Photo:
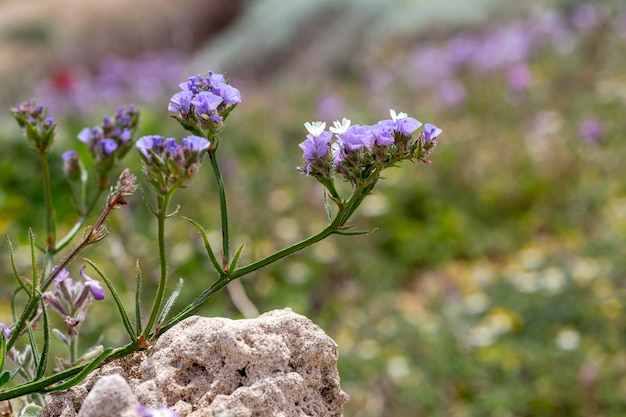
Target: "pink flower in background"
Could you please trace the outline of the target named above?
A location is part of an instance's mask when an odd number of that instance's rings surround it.
[[[604,134],[604,128],[602,123],[599,119],[595,118],[587,118],[580,124],[579,128],[578,133],[581,139],[587,142],[593,143],[597,142],[601,139]]]

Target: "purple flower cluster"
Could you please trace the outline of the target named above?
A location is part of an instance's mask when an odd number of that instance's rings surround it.
[[[212,136],[220,130],[223,122],[230,112],[241,100],[240,91],[229,84],[222,74],[209,72],[206,79],[199,75],[191,77],[184,83],[179,84],[181,91],[173,95],[168,106],[168,111],[173,112],[183,127],[195,134],[203,134],[207,132]]]
[[[299,146],[303,151],[303,157],[307,162],[301,170],[322,180],[330,179],[334,173],[338,173],[350,182],[357,183],[365,181],[369,176],[405,159],[414,159],[423,160],[432,151],[442,130],[431,124],[424,125],[423,132],[416,136],[415,133],[422,123],[404,113],[400,113],[390,110],[391,119],[383,120],[374,125],[351,125],[350,120],[335,121],[334,126],[325,131],[326,123],[322,122],[305,123],[305,127],[309,133]]]
[[[114,164],[124,156],[132,146],[132,137],[137,126],[139,115],[138,111],[134,105],[127,105],[117,109],[114,118],[104,115],[101,125],[91,128],[84,128],[77,136],[80,141],[88,145],[90,151],[94,158],[96,169],[100,176],[100,180],[106,178]],[[64,153],[64,161],[73,158],[72,154]]]
[[[52,118],[47,116],[47,108],[42,105],[38,105],[32,100],[28,100],[12,108],[11,113],[24,133],[28,143],[33,149],[40,153],[46,153],[50,148],[54,140],[56,125]]]
[[[47,291],[41,296],[49,306],[53,308],[63,316],[66,327],[66,332],[68,336],[77,336],[79,326],[85,319],[90,302],[90,296],[97,301],[104,299],[104,290],[99,281],[93,279],[84,273],[84,265],[79,272],[84,281],[75,281],[69,276],[69,272],[65,269],[61,270],[53,282],[55,287],[54,291]],[[69,345],[69,340],[59,336],[61,340],[65,342]]]
[[[190,135],[182,139],[178,144],[176,139],[155,135],[140,137],[135,146],[142,157],[144,172],[149,182],[158,193],[165,194],[174,186],[191,177],[199,168],[203,158],[212,143],[203,137]]]

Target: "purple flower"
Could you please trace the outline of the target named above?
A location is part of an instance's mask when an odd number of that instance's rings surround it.
[[[197,136],[191,135],[186,137],[181,140],[181,145],[182,147],[194,152],[202,152],[210,147],[210,143],[207,139]]]
[[[62,159],[65,161],[70,161],[78,158],[78,156],[76,152],[72,150],[68,150],[62,154]]]
[[[85,287],[87,287],[91,293],[95,300],[100,300],[104,299],[104,291],[99,281],[93,279],[83,272],[87,266],[83,266],[80,270],[80,274],[83,279],[85,279]]]
[[[0,328],[3,332],[5,339],[8,340],[11,336],[12,333],[9,327],[4,324],[5,323],[0,322]]]
[[[225,83],[213,88],[213,93],[221,97],[226,105],[236,104],[241,102],[241,95],[239,90]]]
[[[351,125],[345,132],[337,135],[339,139],[340,145],[344,150],[344,152],[350,152],[358,150],[365,146],[369,132],[370,126],[362,125]]]
[[[118,145],[115,140],[107,138],[98,141],[98,146],[104,151],[105,155],[109,156],[110,155],[118,148]]]
[[[327,131],[323,131],[317,137],[312,134],[308,134],[306,140],[299,144],[299,146],[303,151],[303,158],[309,162],[313,162],[317,159],[324,157],[328,153],[330,140],[331,140],[332,136],[331,132]]]
[[[149,151],[154,148],[159,146],[163,146],[165,142],[165,138],[163,136],[155,135],[147,135],[149,136],[144,136],[138,139],[136,143],[136,147],[140,152],[142,154],[147,158],[149,157]]]
[[[423,124],[415,119],[411,117],[404,117],[396,120],[396,131],[400,133],[404,136],[410,137],[413,133],[416,130]]]
[[[156,409],[147,408],[147,407],[141,405],[136,408],[137,413],[139,413],[141,417],[179,417],[177,413],[165,406],[160,407]]]
[[[434,125],[429,123],[425,123],[427,124],[424,124],[424,139],[425,143],[429,143],[434,142],[437,138],[442,132],[442,129],[441,129]]]
[[[87,128],[87,127],[83,129],[82,129],[80,133],[76,136],[80,141],[89,145],[90,144],[93,137],[94,137],[94,133],[98,133],[96,129]]]
[[[604,133],[603,125],[601,121],[595,118],[587,118],[580,124],[578,132],[580,138],[587,142],[594,143],[601,139]]]
[[[386,146],[394,143],[394,137],[393,130],[391,127],[379,124],[372,126],[369,130],[369,134],[367,138],[368,142],[366,145],[371,148],[375,145],[382,146]]]
[[[191,102],[195,107],[195,110],[198,117],[206,120],[210,118],[211,113],[216,110],[218,106],[223,102],[223,98],[214,94],[210,92],[202,91],[196,95]]]
[[[190,107],[191,103],[194,96],[193,92],[189,91],[180,91],[172,96],[169,103],[168,107],[168,111],[173,112],[179,112],[185,115],[189,115]]]

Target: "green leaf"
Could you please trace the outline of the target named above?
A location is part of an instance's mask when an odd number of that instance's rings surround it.
[[[39,368],[40,360],[41,356],[38,349],[35,338],[31,323],[28,320],[26,323],[29,339],[29,343],[31,347],[33,359],[36,368]]]
[[[192,219],[183,216],[183,218],[193,225],[198,230],[202,237],[206,251],[214,267],[219,274],[222,275],[224,274],[222,267],[215,256],[212,249],[206,232],[201,225]]]
[[[35,291],[38,286],[38,275],[36,261],[36,256],[33,231],[29,227],[29,243],[31,251],[32,276],[33,285],[31,294],[30,295],[34,297],[35,295]]]
[[[244,243],[242,243],[236,252],[229,266],[229,272],[234,270],[236,267],[240,256],[245,245],[245,241]]]
[[[6,339],[3,334],[4,333],[0,334],[0,372],[2,371],[7,351],[7,343]]]
[[[50,344],[50,333],[48,317],[47,313],[47,309],[44,301],[42,300],[42,308],[43,330],[44,343],[42,351],[39,364],[36,375],[37,379],[40,379],[45,373]]]
[[[157,322],[157,329],[161,326],[175,301],[179,295],[183,285],[184,281],[181,277],[175,289],[170,296],[165,304]]]
[[[9,248],[10,256],[10,260],[13,273],[16,279],[22,288],[26,293],[31,293],[31,288],[29,286],[20,275],[17,269],[14,256],[14,251],[12,243],[8,235],[7,240]]]
[[[328,194],[325,189],[323,195],[324,206],[327,214],[329,224],[330,222],[331,224],[333,219],[332,216],[332,212],[328,197]]]
[[[136,277],[135,300],[135,330],[138,335],[142,333],[141,305],[141,292],[143,284],[143,277],[142,273],[140,269],[139,260],[136,260]]]
[[[87,258],[83,258],[98,274],[106,284],[113,297],[115,303],[120,314],[125,328],[129,336],[132,341],[136,340],[136,335],[132,326],[129,318],[123,306],[120,298],[116,290],[109,279],[97,266],[94,262]]]

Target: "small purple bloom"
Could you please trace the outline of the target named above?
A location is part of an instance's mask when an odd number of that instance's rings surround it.
[[[345,133],[338,134],[339,139],[341,147],[345,149],[344,150],[349,152],[358,150],[365,146],[366,139],[369,134],[370,126],[358,125],[351,125]]]
[[[411,117],[404,117],[396,119],[396,130],[404,136],[410,137],[413,133],[416,130],[422,125],[419,121]]]
[[[155,135],[147,135],[149,136],[144,136],[138,139],[136,143],[136,147],[140,153],[147,157],[149,156],[149,151],[157,146],[162,146],[166,140],[163,136]]]
[[[80,270],[80,274],[85,280],[85,286],[88,287],[91,293],[95,300],[100,300],[104,299],[104,291],[99,281],[93,279],[83,272],[87,266],[83,266]]]
[[[217,87],[213,87],[213,92],[222,98],[224,103],[228,105],[239,103],[241,103],[241,94],[239,90],[227,84],[222,84]]]
[[[323,131],[317,136],[313,136],[312,134],[308,134],[306,140],[299,144],[299,146],[303,151],[303,158],[309,162],[313,162],[317,159],[324,157],[328,153],[330,140],[331,140],[332,136],[331,132],[327,131]]]
[[[579,127],[578,133],[581,139],[587,142],[594,143],[601,139],[604,133],[603,125],[601,121],[595,118],[588,118],[581,123]]]
[[[393,129],[388,126],[385,126],[381,124],[378,124],[371,127],[369,131],[369,142],[372,142],[367,144],[368,147],[371,147],[375,145],[382,146],[386,146],[394,143]]]
[[[94,136],[91,128],[87,128],[82,129],[80,133],[76,137],[82,142],[88,144],[90,144],[91,140]]]
[[[97,143],[102,149],[107,156],[112,154],[118,147],[118,146],[115,140],[108,138],[104,138],[106,139],[102,139]]]
[[[210,147],[210,143],[207,139],[197,136],[191,135],[186,137],[181,140],[181,146],[195,152],[202,152]]]
[[[214,73],[210,71],[209,71],[208,75],[209,73],[208,81],[212,88],[216,88],[222,85],[226,84],[226,82],[225,78],[223,74]]]
[[[160,407],[156,409],[147,408],[147,407],[141,405],[136,408],[137,413],[139,413],[141,417],[179,417],[177,413],[165,406]]]
[[[70,161],[78,158],[78,156],[76,152],[72,150],[68,150],[62,154],[62,159],[65,161]]]
[[[168,111],[173,112],[180,112],[184,115],[187,115],[189,113],[192,100],[194,96],[193,92],[189,91],[182,91],[175,94],[171,97],[170,102],[168,106]]]
[[[3,332],[4,336],[6,339],[7,340],[10,338],[12,333],[9,327],[4,324],[5,323],[0,322],[0,328]]]
[[[442,129],[441,129],[434,125],[429,123],[425,123],[427,124],[424,124],[424,139],[425,143],[427,143],[434,142],[437,138],[442,132]]]
[[[210,115],[222,102],[223,98],[214,94],[210,92],[204,91],[199,92],[190,103],[195,106],[195,110],[198,117],[208,119]]]

